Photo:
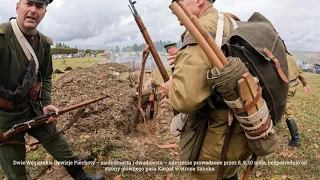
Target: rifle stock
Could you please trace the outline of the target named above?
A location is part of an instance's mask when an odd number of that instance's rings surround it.
[[[49,112],[48,114],[44,114],[40,116],[35,117],[25,122],[18,124],[14,125],[14,126],[4,133],[0,135],[0,144],[6,140],[10,137],[15,135],[19,133],[27,130],[33,127],[38,126],[42,124],[45,124],[50,117],[56,117],[61,115],[65,113],[82,107],[96,102],[104,99],[109,96],[105,96],[103,97],[102,97],[79,103],[80,104],[73,105],[59,110],[59,115],[55,115],[57,114],[54,112]]]
[[[132,13],[139,28],[148,46],[157,66],[164,81],[165,82],[169,80],[170,78],[164,66],[158,53],[146,28],[134,5],[137,2],[129,0],[130,5],[128,5]],[[174,114],[175,115],[179,113],[179,112],[174,109],[173,108]]]
[[[156,64],[159,70],[161,75],[165,82],[169,80],[169,76],[164,66],[158,53],[146,28],[141,18],[137,12],[134,6],[134,4],[137,2],[129,0],[130,5],[129,6],[130,9],[140,30],[145,40],[147,45],[149,45],[149,48]]]

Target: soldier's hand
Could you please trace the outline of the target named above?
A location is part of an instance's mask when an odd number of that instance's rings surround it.
[[[161,87],[163,94],[163,95],[168,97],[169,89],[172,83],[172,77],[170,77],[170,78],[167,82],[163,83],[161,83],[160,87]]]
[[[311,94],[311,88],[308,86],[304,86],[304,91],[307,95]]]
[[[52,105],[48,105],[48,106],[43,107],[42,112],[43,110],[43,114],[48,114],[50,112],[54,111],[56,114],[57,115],[59,114],[59,110],[56,106]],[[57,117],[50,117],[47,122],[48,123],[49,123],[58,119]]]
[[[170,66],[173,65],[174,65],[175,61],[175,57],[177,56],[173,55],[175,56],[171,56],[167,59]]]

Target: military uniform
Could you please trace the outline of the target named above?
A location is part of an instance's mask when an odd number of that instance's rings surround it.
[[[167,53],[169,49],[173,47],[176,47],[177,49],[177,43],[169,43],[171,44],[166,44],[164,47],[166,50]]]
[[[38,59],[39,63],[38,76],[34,76],[31,81],[24,82],[32,87],[40,80],[42,83],[41,95],[39,100],[27,98],[27,96],[21,97],[24,99],[17,101],[13,96],[19,86],[28,87],[22,84],[30,62],[24,53],[12,29],[10,22],[0,24],[0,100],[15,103],[11,109],[4,106],[0,106],[0,134],[8,131],[13,125],[22,123],[36,116],[42,115],[42,108],[51,104],[51,86],[52,88],[51,78],[53,70],[52,65],[51,48],[52,40],[44,35],[37,31],[31,36],[25,36],[27,40],[32,47]],[[21,165],[14,165],[13,161],[25,161],[26,155],[25,138],[24,140],[25,131],[11,137],[0,146],[0,161],[1,167],[9,180],[27,180],[25,166]],[[47,124],[32,128],[26,131],[29,134],[40,141],[45,149],[58,161],[74,161],[76,158],[71,151],[67,142],[62,135],[57,135],[53,140],[51,135],[56,135],[57,131],[56,126],[56,122],[52,122]],[[92,177],[88,179],[95,179],[94,176],[85,174],[81,166],[65,166],[69,174],[75,179],[81,179],[90,176]],[[98,179],[103,179],[103,177],[99,177]]]
[[[149,98],[151,94],[155,94],[155,88],[160,86],[160,84],[152,78],[144,80],[144,84],[142,85],[148,86],[150,86],[146,88],[149,88],[149,91],[145,93],[143,91],[142,96],[142,106],[144,106],[149,102]]]
[[[221,161],[221,156],[225,138],[225,132],[227,127],[229,110],[225,104],[214,99],[216,107],[207,111],[202,111],[207,105],[207,100],[212,94],[212,90],[207,81],[207,71],[213,68],[204,52],[202,50],[199,45],[197,45],[190,33],[186,32],[183,38],[183,44],[175,59],[175,70],[172,79],[172,83],[169,89],[169,98],[174,108],[175,109],[180,112],[190,114],[190,118],[197,117],[208,118],[209,122],[205,137],[198,157],[198,161]],[[234,121],[231,133],[232,135],[229,143],[229,147],[226,156],[226,161],[235,161],[247,159],[251,154],[246,142],[246,138],[243,130],[238,121]],[[199,19],[201,23],[211,34],[215,34],[217,28],[218,12],[215,8],[209,8]],[[217,179],[220,166],[214,166],[215,171],[203,172],[192,172],[192,179]],[[238,165],[232,166],[225,166],[223,171],[222,178],[226,179],[231,178],[236,176]],[[225,16],[224,33],[225,37],[230,34],[230,23]],[[192,120],[188,119],[187,123]]]
[[[289,83],[289,89],[287,103],[286,107],[285,114],[286,119],[293,119],[295,118],[293,114],[293,108],[292,99],[295,94],[297,90],[297,87],[299,83],[298,79],[299,80],[300,80],[304,87],[307,86],[307,83],[305,79],[302,75],[302,71],[297,65],[292,55],[287,54],[288,67],[289,71],[288,77]]]
[[[12,30],[10,23],[5,23],[0,25],[1,32],[0,35],[0,85],[2,89],[14,91],[19,86],[26,71],[29,61],[22,50]],[[29,42],[33,47],[38,58],[39,62],[39,72],[42,76],[42,80],[43,84],[41,92],[41,102],[43,106],[51,105],[51,86],[52,64],[50,45],[52,45],[51,39],[38,32],[32,37],[26,37]],[[26,179],[26,172],[24,166],[13,165],[13,161],[25,161],[26,153],[25,145],[17,144],[5,144],[0,147],[0,158],[1,166],[5,173],[8,179],[17,179],[21,180]],[[4,133],[11,127],[16,124],[21,123],[31,118],[42,114],[40,104],[33,100],[25,100],[27,101],[15,105],[14,109],[11,110],[0,108],[0,115],[1,119],[0,124],[0,133]],[[44,148],[58,160],[63,160],[74,159],[74,156],[70,150],[66,141],[62,135],[50,141],[43,144]],[[41,142],[44,142],[49,137],[56,133],[55,123],[50,123],[26,131]],[[25,142],[24,137],[25,133],[21,133],[9,138],[8,142]]]
[[[287,53],[288,68],[289,72],[288,76],[289,82],[289,89],[287,98],[287,102],[286,106],[285,113],[286,122],[292,137],[291,142],[290,140],[289,145],[296,146],[300,145],[299,135],[297,127],[295,121],[293,103],[293,98],[296,93],[299,82],[298,79],[300,80],[304,87],[306,87],[307,83],[305,79],[302,75],[302,71],[297,65],[292,55],[288,54]]]
[[[141,105],[145,111],[147,111],[146,110],[148,103],[151,103],[150,116],[151,120],[153,118],[154,110],[154,101],[157,100],[156,92],[156,88],[159,87],[160,87],[160,83],[159,83],[154,79],[150,77],[145,77],[147,78],[144,78],[142,86],[142,94]],[[145,73],[151,73],[151,71],[147,69]],[[152,96],[153,94],[153,98],[150,102],[150,96]]]

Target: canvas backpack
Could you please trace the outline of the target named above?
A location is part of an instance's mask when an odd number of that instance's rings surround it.
[[[149,95],[153,93],[153,91],[152,78],[148,78],[144,80],[142,86],[142,95]]]
[[[225,53],[226,57],[230,56],[235,57],[239,57],[245,64],[251,74],[259,79],[260,86],[262,87],[262,96],[266,102],[270,112],[270,115],[274,125],[280,125],[284,111],[286,106],[288,89],[289,87],[287,77],[288,79],[288,68],[286,56],[287,50],[283,41],[270,21],[265,17],[259,13],[255,12],[246,22],[238,21],[237,22],[231,18],[228,18],[231,22],[234,28],[228,37],[224,38],[224,42],[222,45],[222,49]]]
[[[246,66],[248,70],[253,76],[258,78],[262,91],[262,96],[268,107],[270,116],[274,125],[279,125],[286,106],[288,89],[289,87],[287,77],[288,79],[288,69],[286,56],[287,51],[284,43],[269,20],[259,13],[255,12],[246,22],[236,21],[233,19],[228,17],[233,27],[229,36],[222,38],[223,30],[223,18],[219,18],[216,35],[216,43],[221,46],[226,57],[239,57]],[[251,151],[258,156],[264,156],[272,153],[276,150],[277,144],[277,137],[275,131],[274,133],[270,133],[265,137],[258,139],[251,139],[247,138],[247,143]]]

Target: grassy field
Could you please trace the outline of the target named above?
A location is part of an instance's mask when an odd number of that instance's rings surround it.
[[[259,158],[258,161],[274,161],[278,162],[283,161],[287,162],[290,161],[298,161],[302,163],[302,165],[293,166],[287,165],[281,165],[277,166],[273,165],[258,165],[256,166],[250,179],[257,180],[292,180],[311,179],[316,180],[320,179],[320,112],[320,75],[318,75],[307,73],[304,74],[312,90],[312,95],[305,95],[301,84],[300,84],[296,95],[294,98],[296,111],[295,112],[297,123],[301,138],[301,147],[294,149],[290,149],[287,145],[289,134],[289,132],[284,120],[281,125],[275,128],[279,139],[279,146],[277,152],[269,156],[263,158]],[[105,61],[104,57],[87,57],[83,58],[55,59],[54,58],[53,63],[54,70],[59,69],[62,71],[69,66],[73,68],[79,67],[88,67],[96,63],[102,63]],[[37,150],[28,152],[27,155],[27,160],[40,161],[45,159],[46,152],[42,147]],[[155,70],[153,74],[157,80],[162,81],[159,71]],[[31,175],[35,177],[33,170],[40,167],[29,167]],[[239,176],[244,172],[245,167],[243,166],[239,172]],[[0,179],[4,179],[4,175],[0,170]],[[54,80],[59,79],[55,77]],[[39,168],[37,172],[41,171]]]
[[[64,72],[64,70],[67,68],[65,67],[70,67],[73,69],[77,67],[89,67],[96,63],[102,63],[107,62],[105,58],[106,57],[85,57],[81,58],[67,58],[57,59],[53,59],[53,71],[55,71],[57,69]],[[59,77],[64,74],[53,74],[53,78],[54,80],[59,78]]]
[[[320,74],[303,73],[312,91],[310,95],[305,94],[301,83],[299,84],[297,92],[294,98],[294,103],[296,120],[300,135],[301,141],[301,147],[295,149],[289,148],[287,144],[290,136],[285,120],[278,126],[275,129],[278,135],[279,146],[276,153],[263,158],[259,157],[257,162],[261,164],[261,165],[256,165],[250,179],[257,180],[302,180],[307,179],[320,180],[320,104]],[[284,162],[296,161],[301,163],[301,165],[292,166],[294,165],[262,165],[262,163],[267,161]],[[162,81],[161,75],[157,69],[153,73],[156,80]],[[246,167],[242,165],[239,175],[240,175],[244,172]]]
[[[295,105],[295,115],[301,139],[301,146],[296,149],[292,149],[288,148],[287,143],[290,136],[284,119],[279,127],[276,127],[276,131],[279,137],[279,145],[277,153],[276,153],[264,158],[260,158],[261,161],[298,161],[304,164],[295,166],[287,165],[273,166],[275,165],[267,166],[257,166],[255,173],[255,179],[290,179],[294,180],[307,179],[312,179],[316,180],[320,179],[320,127],[320,75],[308,73],[304,73],[309,85],[312,90],[312,94],[308,95],[305,94],[301,83],[294,98]]]
[[[105,57],[86,57],[82,58],[67,58],[57,59],[53,59],[53,70],[58,69],[62,71],[67,67],[69,66],[73,68],[80,67],[89,67],[96,63],[106,62],[105,61]]]

